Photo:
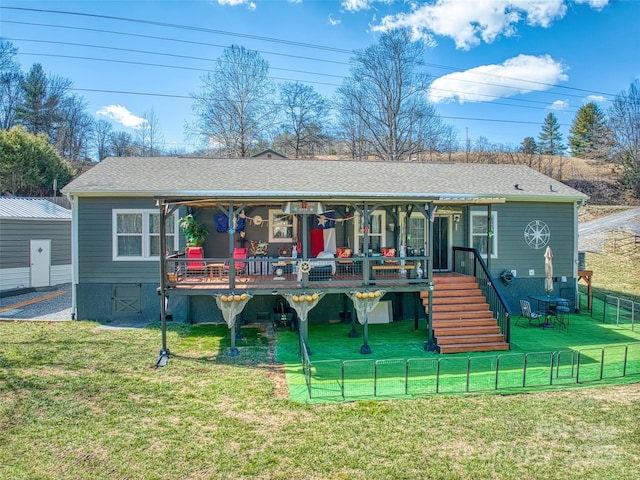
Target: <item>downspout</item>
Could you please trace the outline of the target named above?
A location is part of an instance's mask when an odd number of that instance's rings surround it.
[[[72,207],[71,243],[72,263],[72,297],[71,320],[75,320],[77,317],[77,286],[79,274],[78,259],[79,259],[78,250],[78,208],[77,199],[71,194],[67,192],[66,196]]]

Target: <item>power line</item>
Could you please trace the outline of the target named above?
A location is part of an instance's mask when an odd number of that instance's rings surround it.
[[[197,41],[172,38],[126,32],[121,32],[108,30],[82,27],[25,22],[5,20],[0,20],[0,23],[6,23],[42,27],[46,27],[85,31],[135,37],[154,40],[160,40],[187,44],[221,48],[227,48],[229,45],[223,45]],[[290,58],[343,65],[349,65],[349,62],[344,62],[284,53],[262,50],[253,50],[262,54],[286,57]]]
[[[121,17],[73,12],[15,7],[0,7],[8,9],[70,15],[85,16],[161,26],[226,35],[300,46],[307,48],[316,48],[341,53],[352,54],[352,50],[339,49],[332,47],[305,43],[267,37],[208,29],[197,27]],[[550,83],[505,76],[484,72],[474,72],[474,75],[481,75],[490,77],[534,84],[554,88],[610,96],[614,96],[614,94]],[[456,72],[464,73],[460,68],[425,62],[425,66]],[[85,29],[99,32],[146,37],[145,35],[133,34],[103,30]],[[463,79],[457,81],[506,87],[505,86]],[[71,27],[40,24],[36,25],[64,28],[83,29],[80,27]],[[183,41],[162,37],[148,37],[152,38],[173,41]],[[312,58],[301,57],[308,60],[317,60]],[[276,53],[268,52],[275,55],[285,55]],[[24,23],[10,21],[7,23]],[[204,45],[221,46],[204,43]],[[578,94],[569,96],[580,97]],[[515,89],[519,87],[506,86]]]
[[[98,18],[158,26],[223,35],[250,39],[275,43],[334,52],[341,53],[352,54],[351,50],[342,49],[320,45],[294,41],[241,33],[198,27],[147,20],[135,19],[123,17],[75,12],[53,10],[17,7],[12,7],[0,6],[0,8],[14,10],[75,16]]]

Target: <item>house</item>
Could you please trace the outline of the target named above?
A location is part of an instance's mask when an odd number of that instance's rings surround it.
[[[222,321],[218,300],[247,293],[251,297],[240,315],[246,322],[269,316],[279,299],[320,294],[319,302],[308,311],[309,322],[354,318],[353,292],[385,294],[381,300],[390,302],[392,319],[429,319],[429,339],[443,352],[445,343],[459,344],[444,337],[463,327],[490,340],[484,345],[472,345],[472,350],[508,348],[510,310],[519,311],[519,299],[544,291],[544,254],[546,246],[552,247],[556,292],[574,297],[578,282],[577,213],[587,196],[524,165],[500,165],[251,158],[222,159],[169,157],[161,158],[107,158],[62,189],[71,198],[74,222],[76,318],[103,321],[119,318],[195,322]],[[189,214],[209,232],[195,259],[185,256],[185,243],[178,220]],[[250,250],[240,259],[234,253],[240,246]]]
[[[288,157],[274,150],[270,149],[266,149],[264,150],[259,152],[253,155],[252,154],[252,158],[279,158],[283,159]]]
[[[34,198],[0,197],[0,292],[36,287],[44,287],[72,282],[71,228],[72,220],[71,211],[45,199]]]

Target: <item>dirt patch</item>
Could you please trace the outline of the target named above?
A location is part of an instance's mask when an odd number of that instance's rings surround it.
[[[274,386],[274,397],[280,399],[289,399],[289,394],[284,367],[284,364],[276,362],[275,358],[276,334],[271,324],[257,323],[250,326],[260,329],[268,340],[268,351],[267,358],[268,362],[266,370],[267,376]]]

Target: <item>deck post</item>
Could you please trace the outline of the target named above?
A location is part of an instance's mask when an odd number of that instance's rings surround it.
[[[429,279],[428,290],[428,339],[424,349],[427,351],[435,351],[436,347],[433,335],[433,292],[434,288],[433,277],[433,242],[434,238],[433,229],[433,224],[431,219],[435,219],[434,203],[433,201],[429,202],[428,233],[428,243],[429,247],[427,252],[428,256],[428,262],[426,267],[427,278]]]
[[[166,229],[167,207],[164,202],[158,200],[157,204],[159,209],[160,219],[160,250],[159,254],[160,262],[159,268],[160,272],[160,285],[159,290],[161,301],[161,324],[162,346],[155,366],[166,366],[170,353],[167,347],[166,332],[166,310],[167,298],[165,290],[166,288],[166,259],[167,255],[166,248]]]

